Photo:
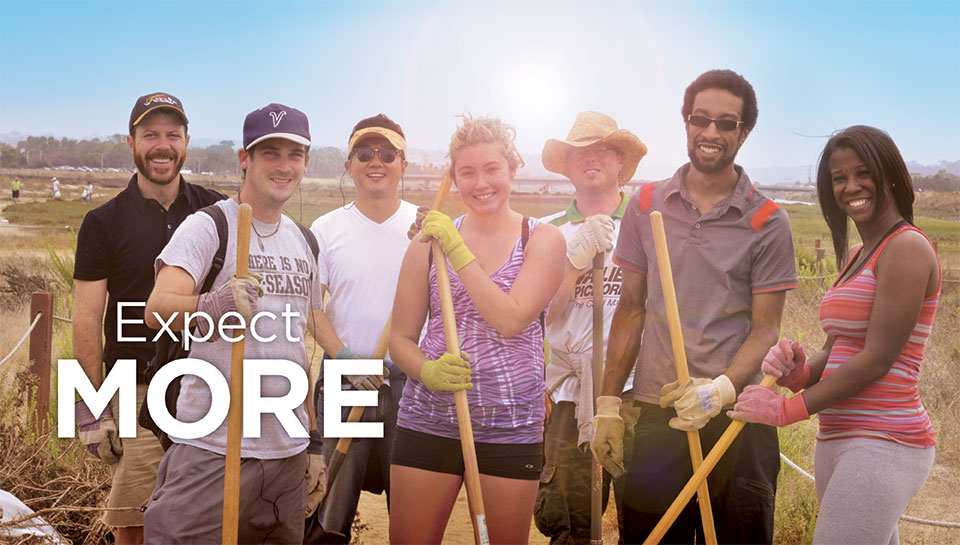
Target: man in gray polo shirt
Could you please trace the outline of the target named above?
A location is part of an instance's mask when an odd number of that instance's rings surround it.
[[[692,470],[685,430],[699,430],[706,454],[730,422],[722,409],[733,404],[742,387],[760,382],[760,365],[768,349],[777,341],[786,291],[796,287],[796,264],[787,213],[756,190],[734,158],[757,121],[757,107],[754,89],[743,77],[726,69],[703,73],[686,89],[682,111],[690,160],[669,179],[643,186],[628,202],[613,260],[624,269],[621,297],[611,325],[602,394],[598,400],[592,448],[606,468],[614,474],[627,470],[624,502],[624,541],[643,542],[691,475]],[[772,543],[774,500],[779,465],[777,431],[767,426],[748,424],[708,478],[718,540],[722,543]],[[655,209],[663,214],[691,380],[678,389],[664,302],[649,216]],[[635,431],[634,453],[629,469],[621,465],[623,426],[619,413],[620,391],[635,362],[636,368],[633,396],[641,402],[641,415]],[[663,539],[667,543],[692,543],[703,532],[696,502],[690,502]]]

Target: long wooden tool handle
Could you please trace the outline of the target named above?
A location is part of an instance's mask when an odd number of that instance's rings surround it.
[[[231,545],[238,542],[238,516],[239,512],[242,418],[243,363],[245,342],[241,339],[233,344],[231,358],[230,395],[227,435],[227,450],[225,460],[224,489],[222,524],[222,545]],[[248,265],[252,218],[252,207],[248,204],[240,204],[237,227],[236,275],[241,276],[248,274]],[[240,331],[235,331],[235,335],[242,335]]]
[[[707,477],[745,426],[745,422],[739,421],[732,421],[704,460],[702,464],[694,473],[680,492],[658,523],[644,542],[644,545],[653,545],[658,544],[669,528],[690,500],[701,483],[705,482]],[[765,375],[759,386],[772,388],[776,383],[777,377],[770,375]]]
[[[439,210],[449,193],[450,188],[452,184],[452,177],[448,168],[444,173],[439,188],[432,205],[431,210]]]
[[[343,459],[346,455],[352,442],[352,437],[340,437],[335,448],[334,459],[331,459],[328,470],[326,487],[322,498],[316,510],[318,514],[321,512],[330,494],[339,472],[340,467]],[[388,344],[392,312],[388,316],[386,324],[380,336],[372,359],[383,359],[388,351]],[[354,423],[359,422],[366,407],[364,406],[353,406],[346,420],[347,423]]]
[[[485,512],[480,485],[478,466],[466,390],[461,390],[454,393],[455,404],[465,468],[464,478],[468,497],[468,506],[472,514],[471,520],[473,524],[475,544],[480,545],[489,545],[489,540],[486,523]],[[446,257],[438,241],[432,241],[433,260],[436,271],[439,295],[446,341],[446,351],[458,356],[460,352]]]
[[[598,252],[594,258],[592,266],[592,300],[593,308],[592,341],[593,410],[596,414],[596,402],[601,390],[603,363],[603,276],[605,257],[605,252]],[[591,516],[590,537],[591,545],[602,545],[602,467],[593,455],[591,498]]]
[[[653,211],[650,216],[662,288],[664,296],[669,329],[679,385],[681,386],[689,380],[689,376],[676,295],[662,214],[658,211]],[[698,496],[705,541],[708,545],[717,545],[717,539],[707,481],[703,481],[698,490]],[[695,431],[688,431],[687,435],[692,465],[695,472],[703,462],[702,448],[699,433]]]
[[[390,326],[390,322],[392,317],[391,313],[383,330],[380,337],[372,359],[383,359],[388,349],[388,345]],[[354,423],[359,421],[365,408],[364,406],[353,406],[347,418],[347,423]],[[338,441],[336,449],[344,454],[348,451],[352,438],[350,437],[341,437]],[[333,477],[332,475],[327,486],[332,485]]]

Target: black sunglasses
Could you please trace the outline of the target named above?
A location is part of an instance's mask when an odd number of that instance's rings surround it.
[[[403,151],[392,148],[373,148],[369,146],[358,146],[353,151],[353,155],[361,162],[365,163],[371,161],[375,154],[378,156],[383,163],[392,163],[399,155],[402,159]]]
[[[727,119],[715,119],[700,115],[688,115],[687,119],[690,124],[700,128],[708,128],[711,122],[715,123],[718,130],[723,131],[732,131],[739,127],[744,122],[742,121]]]

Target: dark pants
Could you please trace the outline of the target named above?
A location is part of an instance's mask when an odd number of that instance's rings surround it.
[[[584,453],[577,446],[578,432],[574,402],[561,402],[553,405],[550,420],[545,430],[544,446],[545,460],[534,512],[534,522],[541,533],[551,538],[551,544],[565,544],[586,543],[590,542],[592,473],[593,459],[589,449]],[[614,492],[622,544],[623,519],[621,506],[626,479],[622,477],[613,481]],[[608,503],[611,475],[603,469],[602,508],[605,512]],[[632,435],[628,429],[626,434],[624,460],[625,465],[629,465],[632,446]]]
[[[780,466],[778,437],[775,427],[748,423],[707,478],[718,543],[752,544],[772,542],[776,484]],[[632,462],[628,467],[627,482],[624,500],[624,537],[626,543],[642,543],[647,537],[692,475],[692,469],[686,433],[669,428],[667,422],[676,411],[649,404],[643,404],[637,427]],[[698,504],[695,497],[685,508],[660,543],[704,543]],[[731,421],[723,411],[699,431],[705,457]]]
[[[361,422],[384,422],[384,435],[383,439],[355,438],[351,443],[332,488],[327,489],[329,496],[320,515],[321,524],[326,532],[335,532],[346,536],[348,543],[351,538],[351,526],[355,516],[361,491],[366,490],[377,494],[386,491],[389,500],[390,451],[396,430],[396,421],[400,398],[406,381],[406,376],[398,372],[390,375],[390,386],[382,385],[379,391],[378,407],[367,407],[362,414]],[[323,417],[324,382],[321,377],[317,384],[317,408],[318,430],[323,433]],[[323,442],[323,452],[328,465],[332,459],[338,439],[326,438]],[[340,420],[346,423],[351,407],[343,407]],[[354,388],[345,380],[340,389],[347,390]]]

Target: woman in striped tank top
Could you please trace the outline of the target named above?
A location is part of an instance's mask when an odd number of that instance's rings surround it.
[[[451,173],[468,214],[454,221],[440,212],[430,212],[423,221],[421,242],[440,241],[449,260],[450,281],[461,354],[446,353],[435,267],[447,265],[430,260],[430,244],[411,244],[402,264],[394,306],[389,349],[395,363],[409,375],[400,404],[391,462],[390,543],[440,543],[463,479],[463,465],[453,392],[466,389],[475,441],[490,543],[527,543],[542,464],[544,373],[543,332],[540,317],[560,284],[565,256],[565,240],[556,227],[524,218],[509,207],[510,184],[522,160],[514,145],[515,130],[498,119],[465,117],[450,144]],[[425,337],[419,338],[425,321],[427,325]]]
[[[801,394],[788,398],[765,387],[747,386],[730,416],[735,419],[784,427],[818,412],[820,425],[815,456],[816,487],[820,505],[814,543],[899,543],[897,521],[927,477],[934,460],[934,436],[931,424],[919,397],[918,380],[925,344],[930,332],[940,292],[940,266],[931,243],[913,224],[913,184],[898,148],[887,134],[873,127],[853,126],[837,133],[828,141],[820,160],[817,183],[820,206],[832,233],[840,274],[820,305],[820,324],[828,336],[823,349],[806,361],[800,344],[784,339],[770,350],[762,365],[763,372],[780,377],[778,384]],[[852,218],[862,241],[847,261],[847,217]]]

